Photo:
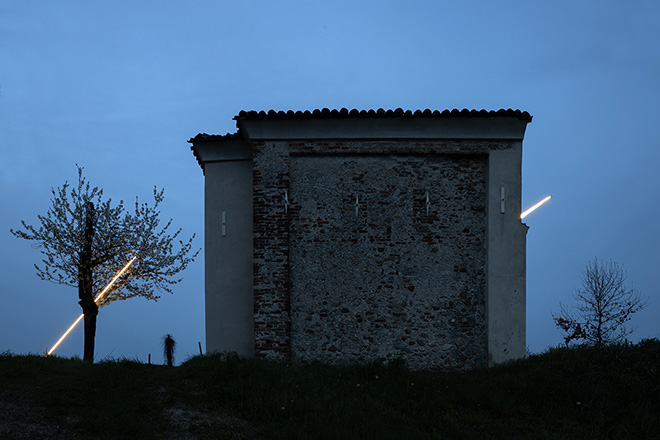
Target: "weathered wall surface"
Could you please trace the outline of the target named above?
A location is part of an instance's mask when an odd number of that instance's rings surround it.
[[[487,152],[511,147],[509,142],[450,141],[424,142],[411,141],[307,142],[254,142],[254,245],[255,355],[278,359],[319,360],[330,363],[402,357],[414,368],[468,368],[487,365],[485,278],[486,248]],[[426,191],[430,202],[427,215]]]
[[[289,233],[288,216],[285,205],[285,193],[289,186],[288,166],[289,158],[288,150],[285,143],[256,143],[253,147],[253,214],[253,263],[254,331],[256,356],[279,360],[290,359],[290,334],[289,253]]]
[[[334,363],[402,358],[413,368],[469,368],[486,365],[485,284],[485,156],[460,158],[405,156],[293,156],[290,162],[290,232],[291,332],[292,355],[294,360]],[[429,195],[428,215],[426,209],[426,191]]]

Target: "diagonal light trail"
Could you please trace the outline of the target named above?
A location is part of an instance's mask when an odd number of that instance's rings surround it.
[[[542,200],[531,207],[522,213],[520,217],[522,219],[524,218],[543,204],[545,203],[553,197],[551,195],[546,197]]]
[[[113,278],[106,286],[103,290],[95,299],[95,303],[99,304],[107,292],[110,288],[116,281],[128,268],[134,261],[138,256],[134,256]],[[51,355],[54,351],[67,336],[77,325],[81,321],[85,314],[81,314],[78,318],[61,337],[52,348],[48,351],[47,356]]]

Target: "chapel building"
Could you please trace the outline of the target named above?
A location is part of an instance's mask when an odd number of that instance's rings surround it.
[[[525,355],[525,264],[527,227],[521,220],[522,140],[531,116],[518,110],[370,111],[324,109],[304,112],[240,112],[235,118],[238,132],[225,135],[198,134],[188,142],[205,176],[205,289],[207,352],[233,351],[244,357],[263,357],[294,362],[352,363],[403,359],[412,369],[471,369],[518,358]]]

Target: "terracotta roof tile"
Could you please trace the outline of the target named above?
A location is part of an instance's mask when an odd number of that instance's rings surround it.
[[[412,111],[399,108],[392,110],[377,109],[363,110],[354,109],[350,110],[343,108],[339,110],[335,109],[332,110],[325,108],[320,109],[301,111],[278,111],[272,110],[264,111],[241,111],[238,115],[234,117],[234,120],[245,119],[306,119],[311,118],[324,119],[347,118],[390,118],[394,117],[409,118],[439,118],[462,117],[477,117],[481,118],[490,117],[512,117],[529,122],[531,122],[532,116],[526,111],[509,109],[491,110],[483,110],[458,109],[438,111],[429,109]]]
[[[235,133],[228,133],[224,135],[218,135],[212,134],[200,133],[195,136],[187,141],[188,143],[203,142],[208,142],[224,140],[230,140],[243,139],[243,136],[240,130]]]

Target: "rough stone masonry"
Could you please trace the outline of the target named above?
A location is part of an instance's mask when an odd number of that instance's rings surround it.
[[[189,142],[205,174],[205,243],[207,351],[235,351],[244,356],[257,356],[296,362],[320,361],[333,364],[401,359],[414,369],[470,369],[522,356],[525,351],[525,225],[520,222],[521,163],[523,133],[532,116],[518,110],[430,112],[325,110],[310,112],[242,112],[236,117],[238,133],[221,136],[199,134]]]

